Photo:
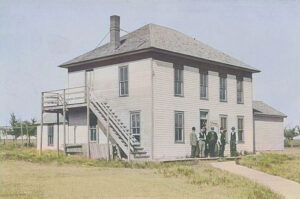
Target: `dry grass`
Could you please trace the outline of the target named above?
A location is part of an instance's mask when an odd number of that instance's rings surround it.
[[[99,160],[89,160],[83,157],[68,157],[62,156],[58,159],[55,153],[49,152],[43,153],[43,156],[38,156],[34,149],[18,149],[14,148],[6,149],[1,148],[0,153],[1,159],[0,168],[1,181],[0,188],[0,198],[6,199],[45,199],[65,199],[70,198],[75,199],[89,198],[87,199],[106,198],[170,198],[174,199],[181,198],[224,199],[280,199],[281,197],[264,187],[258,185],[244,178],[213,168],[206,164],[196,165],[192,162],[184,163],[131,163],[115,161],[109,163]]]
[[[270,152],[260,153],[259,155],[255,155],[244,157],[240,162],[240,164],[246,166],[250,168],[256,169],[270,174],[280,176],[300,183],[300,148],[288,148],[283,151],[277,152]]]

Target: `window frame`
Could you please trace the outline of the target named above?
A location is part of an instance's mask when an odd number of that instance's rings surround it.
[[[175,65],[174,63],[174,96],[179,97],[184,97],[184,67],[180,65]],[[179,83],[181,92],[180,94],[176,92],[179,90],[177,86]],[[179,77],[179,79],[178,81],[176,77]],[[178,75],[177,73],[178,70]]]
[[[228,101],[228,97],[227,94],[228,96],[227,89],[227,76],[225,75],[220,75],[219,78],[219,98],[220,102],[226,102]],[[223,99],[221,98],[222,94],[221,91],[222,93],[222,89],[225,93],[224,92],[225,99]],[[224,80],[224,85],[222,85],[222,80]]]
[[[128,97],[129,95],[129,69],[128,65],[124,65],[126,66],[119,66],[118,71],[119,69],[119,97]],[[124,75],[124,69],[128,70],[127,71],[127,76]],[[124,93],[122,93],[122,84],[124,84]],[[125,78],[126,76],[127,78],[127,79]],[[126,88],[127,86],[127,89]],[[127,94],[126,92],[127,91]]]
[[[130,111],[130,129],[131,135],[135,137],[137,136],[140,138],[138,139],[140,140],[136,139],[140,145],[141,141],[141,111]],[[133,128],[133,115],[139,115],[139,124],[135,118],[135,125]],[[134,133],[133,130],[134,129],[139,133]]]
[[[90,132],[89,139],[91,143],[97,143],[98,141],[98,135],[97,126],[90,126]],[[94,138],[96,139],[91,139]]]
[[[206,126],[205,127],[208,132],[209,122],[209,110],[207,109],[200,109],[199,114],[199,116],[200,120],[199,118],[200,126],[199,124],[200,129],[202,129],[201,126],[201,121],[202,117],[201,116],[201,112],[207,113],[206,114]]]
[[[245,141],[245,136],[244,121],[244,116],[237,116],[237,132],[238,136],[237,134],[238,139],[238,143],[244,143]],[[239,123],[240,125],[239,120],[242,120],[242,128],[240,128]],[[241,136],[242,134],[241,138],[243,139],[240,139],[240,130],[242,131]]]
[[[184,128],[184,111],[174,111],[174,143],[177,144],[183,144],[185,143]],[[179,123],[175,121],[178,119],[177,118],[176,116],[178,115],[182,115],[182,121],[181,126],[177,126],[175,125]],[[176,136],[177,137],[180,137],[176,135],[177,133],[177,129],[181,129],[181,140],[177,140]]]
[[[200,99],[204,100],[208,100],[208,72],[206,71],[200,71]],[[205,92],[206,96],[201,96],[202,94],[202,88],[205,88]],[[202,81],[203,76],[205,78],[204,81]],[[203,83],[205,84],[203,86],[202,82]]]
[[[47,133],[48,137],[47,135],[48,141],[48,146],[54,146],[54,125],[48,125]],[[50,136],[50,131],[52,134],[52,136]]]
[[[224,119],[225,117],[226,121],[226,129],[225,127],[226,132],[225,139],[227,144],[229,142],[229,138],[228,127],[228,116],[224,114],[220,114],[220,129],[222,126],[222,119]]]
[[[237,104],[244,104],[244,92],[243,79],[241,78],[237,78]],[[240,93],[240,97],[241,101],[239,101],[239,95]],[[241,86],[239,89],[239,85]]]

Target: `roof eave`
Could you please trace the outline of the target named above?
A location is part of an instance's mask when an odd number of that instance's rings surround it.
[[[252,73],[256,73],[261,72],[260,70],[247,68],[239,66],[226,64],[221,62],[218,62],[201,58],[183,54],[166,50],[153,47],[151,47],[149,48],[141,49],[133,51],[116,54],[102,57],[88,60],[77,62],[76,63],[64,64],[59,65],[58,67],[65,68],[69,68],[75,66],[92,63],[100,61],[103,61],[120,57],[128,56],[146,52],[152,52],[165,53],[171,55],[180,56],[178,57],[183,57],[194,60],[199,61],[206,62],[211,64],[215,64],[230,68],[237,69],[250,72]]]

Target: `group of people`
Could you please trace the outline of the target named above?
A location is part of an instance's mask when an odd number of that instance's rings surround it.
[[[220,130],[220,134],[218,135],[216,131],[215,132],[214,127],[211,127],[211,129],[208,133],[205,127],[202,128],[199,133],[196,133],[196,131],[195,127],[192,128],[192,132],[190,135],[191,153],[191,157],[193,158],[198,157],[202,158],[207,157],[215,157],[217,156],[224,157],[224,154],[226,142],[226,130],[221,127]],[[235,127],[232,127],[232,131],[230,135],[230,152],[231,156],[235,156],[237,154],[236,141],[236,136]]]

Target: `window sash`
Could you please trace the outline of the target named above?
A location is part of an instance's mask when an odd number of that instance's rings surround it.
[[[183,96],[183,70],[178,68],[175,68],[174,71],[174,88],[175,96]]]
[[[96,142],[97,140],[97,130],[96,126],[91,126],[90,129],[90,141],[92,142]]]
[[[120,96],[128,96],[128,67],[126,66],[122,66],[124,67],[119,67],[119,92]]]
[[[183,112],[175,112],[175,142],[184,142],[183,136],[184,116]]]
[[[227,78],[223,77],[220,77],[220,101],[227,101]]]
[[[240,142],[244,142],[244,119],[242,118],[238,118],[238,141]]]
[[[132,112],[131,115],[131,132],[137,141],[139,142],[141,141],[141,137],[140,133],[141,135],[140,128],[141,124],[140,119],[140,112]]]
[[[243,103],[243,81],[239,80],[237,80],[237,103]]]
[[[208,75],[203,73],[200,73],[200,97],[203,98],[207,99],[208,97]]]
[[[225,138],[227,143],[228,141],[228,136],[227,121],[227,117],[225,116],[221,116],[220,120],[222,121],[220,123],[222,124],[219,126],[223,128],[223,130],[226,130]]]
[[[54,126],[48,126],[48,146],[53,146],[54,142]]]

